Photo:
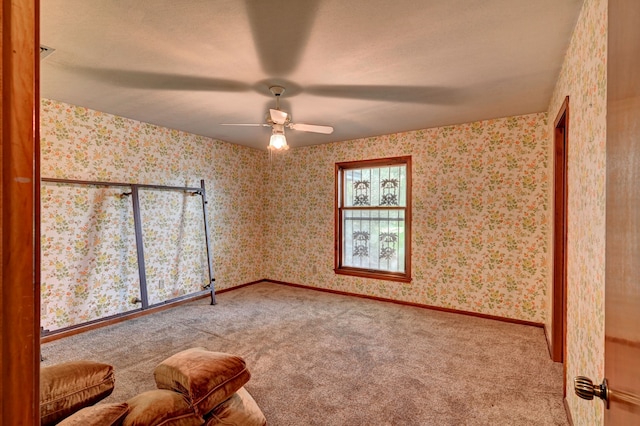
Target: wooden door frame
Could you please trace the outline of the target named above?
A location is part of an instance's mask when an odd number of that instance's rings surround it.
[[[2,223],[0,234],[0,268],[2,295],[0,299],[0,323],[2,350],[0,354],[0,369],[2,373],[0,384],[0,424],[11,425],[39,424],[40,319],[39,242],[39,104],[39,0],[0,0],[0,43],[2,55],[0,61],[0,88],[2,92],[0,131],[2,135],[0,146],[0,219]]]
[[[566,341],[567,319],[567,248],[568,188],[567,182],[568,172],[569,118],[569,96],[567,96],[561,106],[554,122],[554,222],[553,267],[553,292],[552,325],[553,335],[551,348],[553,362],[564,362],[564,393],[566,397]]]

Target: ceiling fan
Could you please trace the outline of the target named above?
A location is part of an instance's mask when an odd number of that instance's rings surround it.
[[[280,96],[285,92],[285,88],[281,86],[272,86],[268,89],[275,96],[276,102],[276,108],[269,110],[265,117],[266,123],[258,124],[220,124],[228,126],[260,126],[273,128],[268,148],[272,150],[285,150],[289,148],[284,132],[285,128],[301,131],[328,134],[333,133],[334,127],[326,126],[296,123],[291,123],[291,115],[284,111],[280,110],[279,103]]]

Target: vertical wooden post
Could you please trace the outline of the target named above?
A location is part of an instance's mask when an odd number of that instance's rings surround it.
[[[39,83],[39,4],[37,0],[0,0],[0,39],[2,56],[0,62],[0,86],[2,93],[0,132],[2,136],[0,148],[0,220],[2,224],[0,234],[1,274],[0,326],[2,349],[0,353],[0,368],[2,375],[0,386],[0,425],[20,425],[39,424],[39,364],[40,360],[39,251]]]

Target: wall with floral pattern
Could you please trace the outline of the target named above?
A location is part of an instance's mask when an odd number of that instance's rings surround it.
[[[51,184],[43,184],[41,188],[41,204],[43,208],[41,215],[42,327],[51,330],[127,311],[136,307],[130,300],[140,297],[133,222],[133,211],[130,200],[121,196],[123,189]]]
[[[600,381],[604,376],[604,303],[605,281],[605,225],[606,139],[608,2],[604,0],[586,0],[574,31],[555,90],[549,105],[549,132],[553,130],[554,120],[565,97],[570,96],[568,160],[568,189],[567,282],[567,377],[572,378],[577,375],[585,375]],[[603,405],[581,400],[569,389],[567,399],[575,424],[603,425]]]
[[[537,322],[545,321],[547,309],[547,291],[550,262],[549,245],[550,219],[549,199],[550,183],[550,160],[547,115],[540,113],[294,149],[274,155],[267,169],[264,274],[266,278],[322,288]],[[336,162],[399,156],[411,155],[413,172],[412,283],[403,283],[338,275],[334,274],[334,168]]]
[[[228,288],[263,278],[261,253],[256,248],[262,246],[262,193],[264,164],[267,158],[264,152],[51,100],[43,99],[41,103],[41,177],[176,186],[199,187],[201,178],[205,180],[208,199],[209,228],[212,241],[215,284],[218,289]],[[121,195],[126,189],[42,183],[42,324],[45,329],[53,330],[137,308],[130,300],[140,296],[131,199]],[[208,281],[201,197],[189,194],[140,189],[140,199],[149,299],[151,304],[200,290]]]
[[[201,178],[205,179],[210,200],[208,207],[218,289],[266,278],[349,292],[544,323],[551,334],[551,273],[552,140],[553,120],[564,98],[570,96],[569,196],[567,376],[582,374],[594,377],[604,376],[604,280],[607,10],[607,0],[585,0],[547,114],[534,114],[295,149],[272,156],[254,150],[50,100],[41,101],[42,177],[196,186]],[[43,326],[53,329],[130,309],[129,299],[139,296],[131,207],[118,189],[42,184],[42,278]],[[334,163],[403,155],[413,156],[413,281],[408,284],[336,275],[333,271],[334,233]],[[145,245],[149,250],[150,296],[155,302],[194,290],[206,279],[195,198],[147,193],[143,198]],[[567,398],[575,424],[603,424],[602,405],[584,402],[568,391]]]
[[[42,100],[42,177],[46,177],[186,186],[198,186],[200,177],[206,180],[217,289],[225,288],[264,278],[537,322],[546,321],[549,262],[549,141],[546,114],[534,114],[302,148],[271,156],[262,152],[50,100]],[[54,329],[132,309],[131,299],[140,296],[130,203],[120,189],[91,188],[43,183],[43,326]],[[333,240],[334,166],[336,162],[412,154],[413,168],[413,281],[409,284],[335,275],[333,271]],[[150,304],[197,290],[207,280],[198,196],[141,190],[141,204]]]

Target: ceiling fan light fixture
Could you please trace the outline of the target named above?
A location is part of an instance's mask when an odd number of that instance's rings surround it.
[[[284,132],[284,126],[277,124],[273,125],[273,129],[268,148],[272,150],[285,150],[289,149]]]
[[[309,132],[325,134],[331,134],[334,129],[330,126],[326,126],[297,123],[292,123],[290,114],[279,109],[279,99],[286,89],[280,86],[271,86],[270,91],[275,96],[276,102],[276,109],[271,108],[265,115],[265,123],[261,124],[242,124],[222,123],[223,126],[241,126],[264,127],[272,127],[272,133],[268,147],[270,151],[288,150],[289,149],[284,132],[285,128],[288,128],[297,131]]]
[[[271,139],[270,137],[269,149],[278,150],[283,150],[288,149],[288,147],[286,139],[284,135],[278,134],[272,134]]]

